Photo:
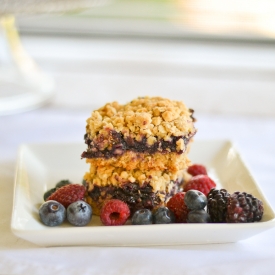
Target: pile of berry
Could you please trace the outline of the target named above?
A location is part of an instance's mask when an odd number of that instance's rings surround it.
[[[132,214],[132,217],[128,204],[118,199],[111,199],[104,204],[101,211],[100,219],[103,224],[109,226],[124,225],[129,219],[132,225],[162,224],[177,223],[239,223],[256,222],[261,220],[263,215],[264,210],[263,203],[252,195],[245,192],[235,192],[230,194],[224,189],[216,189],[216,184],[207,174],[206,168],[203,165],[195,164],[188,168],[187,172],[190,174],[190,179],[185,184],[182,191],[173,196],[168,202],[166,207],[162,206],[152,212],[148,209],[141,209]],[[45,203],[42,204],[39,210],[39,214],[42,222],[46,225],[53,226],[59,225],[67,219],[72,225],[79,226],[85,226],[91,221],[92,215],[92,210],[89,204],[84,201],[85,191],[85,186],[78,184],[73,184],[66,180],[57,183],[55,187],[44,194]]]
[[[45,202],[40,206],[39,211],[39,215],[41,220],[45,225],[50,226],[56,226],[62,224],[66,219],[71,224],[75,226],[84,226],[88,224],[91,220],[92,216],[92,210],[91,206],[84,201],[85,192],[86,190],[84,186],[79,184],[73,184],[67,180],[63,180],[56,184],[55,188],[51,189],[44,194],[44,198]]]
[[[170,210],[175,214],[177,223],[203,223],[207,222],[218,223],[243,223],[260,221],[263,215],[264,209],[262,201],[245,192],[239,192],[237,191],[232,194],[229,194],[226,189],[216,189],[216,184],[207,174],[206,168],[203,165],[195,164],[190,166],[187,171],[191,176],[190,180],[185,184],[183,192],[177,194],[168,201],[167,205]]]

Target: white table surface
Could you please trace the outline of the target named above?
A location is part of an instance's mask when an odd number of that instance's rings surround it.
[[[67,274],[239,274],[272,274],[275,267],[275,228],[246,240],[236,243],[208,245],[185,245],[181,246],[129,248],[119,247],[61,247],[43,248],[15,237],[10,229],[13,194],[14,173],[18,146],[23,143],[42,142],[82,142],[85,129],[85,121],[92,109],[112,100],[127,101],[138,95],[159,95],[184,100],[188,106],[196,109],[197,125],[197,139],[208,139],[221,138],[233,140],[273,208],[275,208],[275,188],[274,181],[275,159],[275,133],[274,96],[275,86],[274,75],[275,61],[274,49],[257,46],[247,49],[243,46],[204,45],[188,43],[184,44],[161,42],[114,41],[65,38],[37,37],[25,36],[23,40],[27,49],[44,69],[53,75],[56,81],[56,96],[51,103],[43,108],[22,114],[0,117],[0,274]]]

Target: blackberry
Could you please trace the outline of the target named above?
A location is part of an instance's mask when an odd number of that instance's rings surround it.
[[[207,197],[208,200],[207,205],[207,211],[209,214],[212,222],[217,223],[221,223],[226,222],[227,205],[229,194],[226,189],[218,189],[212,188],[209,193]]]
[[[250,194],[249,194],[245,192],[234,192],[228,199],[226,221],[229,223],[244,223],[251,222],[260,221],[262,217],[264,209],[262,201],[261,201]]]

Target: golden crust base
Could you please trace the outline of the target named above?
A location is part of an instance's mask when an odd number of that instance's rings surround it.
[[[153,170],[158,170],[162,171],[167,170],[174,172],[185,169],[190,165],[190,161],[185,154],[169,153],[170,154],[157,153],[153,154],[143,153],[139,153],[131,151],[126,151],[122,156],[115,157],[108,159],[104,158],[88,159],[85,161],[96,167],[108,167],[110,166],[118,168],[122,168],[126,170],[136,170],[136,169],[144,171]]]

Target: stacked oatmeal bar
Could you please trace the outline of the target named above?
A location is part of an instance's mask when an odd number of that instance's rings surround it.
[[[89,171],[83,176],[87,184],[87,201],[92,207],[95,214],[99,215],[104,201],[114,198],[122,200],[128,204],[132,213],[137,210],[143,208],[153,209],[160,205],[164,205],[168,199],[180,190],[183,180],[184,173],[190,162],[187,156],[192,138],[196,132],[194,125],[193,110],[186,107],[183,102],[175,101],[158,97],[140,97],[123,106],[116,102],[110,103],[99,109],[92,112],[91,116],[87,121],[85,140],[88,149],[82,155],[90,165]]]

